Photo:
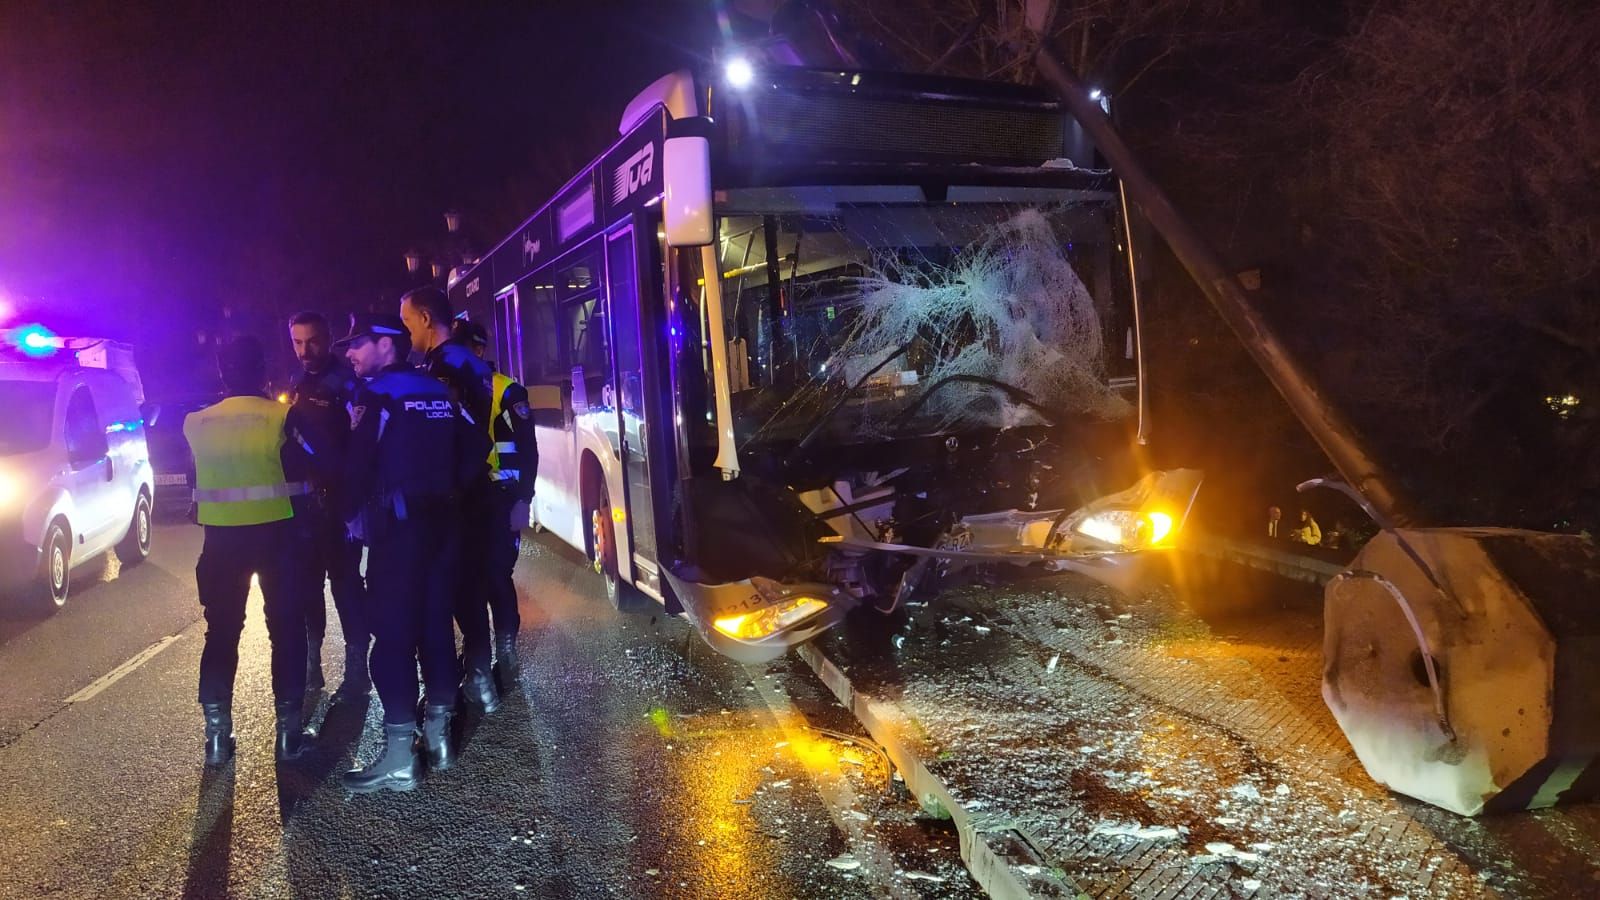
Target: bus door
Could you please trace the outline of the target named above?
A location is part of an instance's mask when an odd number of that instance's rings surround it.
[[[654,387],[642,366],[640,295],[634,229],[631,224],[608,235],[606,245],[606,281],[610,300],[617,392],[616,402],[625,479],[627,518],[634,564],[633,579],[648,593],[660,594],[654,509],[649,470],[648,431],[646,391]]]

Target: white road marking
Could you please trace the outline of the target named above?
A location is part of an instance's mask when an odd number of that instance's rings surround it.
[[[145,663],[181,637],[181,634],[173,634],[166,637],[132,657],[74,694],[65,699],[68,705],[83,702],[91,699]]]

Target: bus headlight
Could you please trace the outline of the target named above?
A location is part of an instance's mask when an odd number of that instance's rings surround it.
[[[749,641],[760,640],[812,617],[827,608],[827,602],[819,598],[807,595],[795,595],[755,611],[718,618],[713,621],[714,628],[728,637]]]
[[[1163,511],[1104,510],[1085,517],[1075,527],[1075,531],[1108,544],[1124,547],[1144,547],[1160,545],[1172,535],[1173,519],[1171,515]]]

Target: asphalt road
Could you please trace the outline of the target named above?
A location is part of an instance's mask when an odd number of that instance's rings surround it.
[[[152,559],[125,571],[113,561],[79,571],[69,606],[48,619],[0,610],[0,850],[5,858],[0,897],[974,897],[949,825],[926,817],[897,787],[886,764],[810,673],[789,659],[759,672],[714,655],[680,620],[610,610],[597,579],[574,554],[545,537],[527,540],[518,573],[523,615],[523,674],[494,716],[462,720],[463,763],[410,795],[349,796],[337,776],[378,744],[377,703],[331,705],[321,693],[311,720],[320,730],[315,753],[301,764],[274,764],[265,628],[254,596],[234,701],[238,754],[231,765],[208,773],[201,764],[201,725],[194,687],[204,632],[191,574],[200,544],[198,528],[173,524],[158,529]],[[339,682],[342,649],[331,604],[325,662],[330,688]]]

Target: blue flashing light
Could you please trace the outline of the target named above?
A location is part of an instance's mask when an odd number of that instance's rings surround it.
[[[108,435],[123,432],[134,432],[144,425],[144,420],[141,418],[136,419],[114,422],[107,425],[105,430]]]
[[[45,326],[36,323],[14,329],[8,336],[10,342],[26,355],[35,358],[44,358],[55,354],[62,346],[62,340]]]

